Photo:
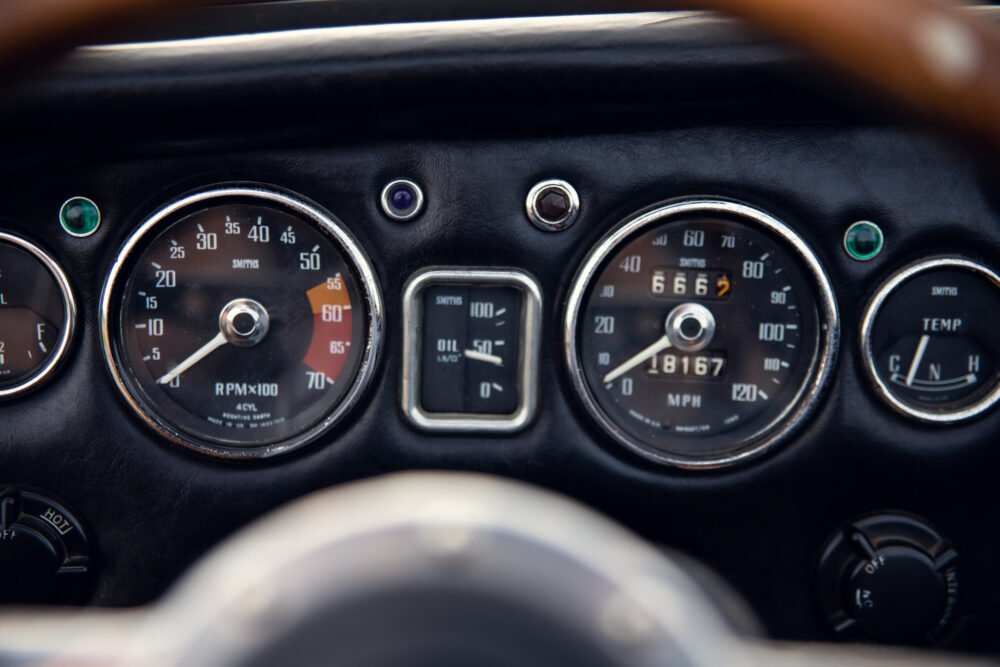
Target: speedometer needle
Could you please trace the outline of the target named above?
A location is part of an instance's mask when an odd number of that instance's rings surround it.
[[[182,374],[209,355],[215,350],[228,342],[226,336],[220,331],[217,335],[182,362],[156,381],[159,385],[168,384]]]
[[[644,349],[604,376],[603,383],[606,384],[611,382],[643,363],[648,359],[658,353],[671,347],[672,343],[666,334],[651,345]]]
[[[464,356],[470,359],[486,362],[501,367],[503,366],[503,361],[501,357],[495,355],[479,352],[480,351],[466,349],[464,352]]]

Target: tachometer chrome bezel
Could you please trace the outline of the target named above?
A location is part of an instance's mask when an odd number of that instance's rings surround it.
[[[1000,382],[985,396],[969,406],[953,410],[933,412],[915,407],[897,398],[877,372],[871,338],[879,312],[884,303],[899,287],[912,278],[927,272],[942,269],[960,269],[982,276],[1000,290],[1000,275],[982,263],[956,256],[937,256],[916,261],[894,272],[876,291],[865,308],[859,332],[859,341],[866,373],[880,399],[899,414],[922,422],[946,425],[968,421],[984,414],[1000,402]]]
[[[24,380],[14,385],[0,389],[0,400],[4,400],[25,394],[38,388],[50,380],[64,361],[75,332],[77,316],[77,308],[75,298],[67,276],[60,266],[49,254],[33,243],[19,236],[10,233],[0,232],[0,243],[8,243],[28,253],[42,264],[45,269],[53,276],[60,292],[64,312],[60,336],[56,348],[45,363]]]
[[[382,346],[384,314],[383,299],[374,269],[357,241],[340,222],[316,206],[288,193],[261,186],[232,185],[206,188],[180,198],[159,209],[141,223],[129,236],[114,260],[102,290],[100,302],[100,335],[106,364],[117,387],[131,409],[154,431],[171,442],[204,455],[229,460],[250,460],[270,458],[297,450],[315,441],[339,423],[359,401],[373,378]],[[289,210],[304,217],[330,238],[346,256],[358,274],[359,290],[366,303],[367,317],[365,349],[350,389],[326,417],[305,431],[278,442],[246,447],[226,445],[195,437],[177,428],[161,417],[145,398],[133,392],[123,377],[118,347],[114,339],[121,303],[117,282],[137,251],[145,247],[146,239],[165,221],[172,219],[186,209],[210,204],[214,201],[233,199],[255,200]]]
[[[840,332],[839,311],[828,275],[813,251],[801,237],[782,221],[750,205],[718,198],[686,198],[666,202],[632,216],[616,226],[598,242],[588,254],[573,279],[566,305],[564,325],[564,342],[567,366],[573,387],[587,411],[602,429],[615,441],[645,459],[661,465],[690,470],[710,470],[735,466],[759,457],[785,442],[815,410],[837,358]],[[694,214],[715,214],[735,217],[772,233],[794,252],[813,281],[818,307],[818,338],[805,380],[786,409],[757,433],[722,456],[693,457],[674,454],[646,445],[630,435],[607,414],[593,394],[584,372],[577,336],[580,312],[589,289],[606,259],[628,239],[649,227]]]

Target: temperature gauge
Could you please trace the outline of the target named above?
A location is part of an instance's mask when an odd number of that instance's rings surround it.
[[[405,291],[404,308],[406,331],[404,344],[406,352],[402,391],[404,411],[413,423],[428,430],[449,431],[514,431],[526,425],[533,415],[535,404],[540,312],[540,290],[532,278],[520,271],[456,269],[423,271],[412,278]]]
[[[39,385],[49,377],[61,361],[70,341],[75,320],[75,305],[66,276],[54,261],[36,246],[18,237],[0,232],[0,398],[20,394]]]
[[[991,408],[1000,398],[1000,352],[996,347],[995,326],[990,316],[1000,311],[1000,276],[981,264],[958,258],[937,258],[916,263],[896,273],[876,294],[866,312],[862,325],[862,345],[868,372],[882,398],[903,414],[925,421],[951,423],[971,418]]]

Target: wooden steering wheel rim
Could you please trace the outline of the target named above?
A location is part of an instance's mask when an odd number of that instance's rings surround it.
[[[742,17],[786,41],[801,46],[848,75],[944,127],[986,146],[995,156],[1000,150],[1000,29],[987,20],[985,13],[933,0],[706,0],[705,5]]]

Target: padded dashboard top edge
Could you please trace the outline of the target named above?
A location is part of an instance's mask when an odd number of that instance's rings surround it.
[[[657,123],[701,123],[737,108],[744,122],[777,123],[808,107],[812,118],[824,121],[879,114],[878,106],[813,82],[814,64],[800,54],[778,46],[735,21],[700,11],[543,18],[501,19],[328,28],[81,48],[0,96],[0,119],[7,121],[0,142],[38,151],[39,145],[71,137],[96,143],[109,135],[140,145],[169,135],[215,141],[244,132],[248,124],[286,135],[293,123],[301,136],[304,128],[320,127],[337,141],[357,137],[372,113],[379,116],[378,136],[385,136],[387,126],[402,133],[432,127],[442,115],[461,114],[466,124],[492,129],[529,124],[544,130],[571,130],[576,122],[619,129]]]

